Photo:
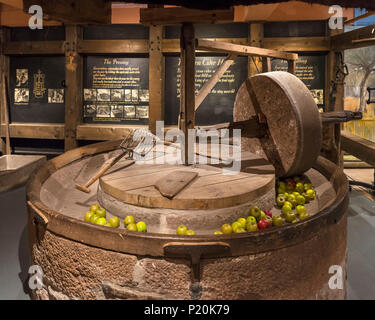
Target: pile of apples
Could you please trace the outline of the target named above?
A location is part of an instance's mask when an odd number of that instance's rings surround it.
[[[305,204],[315,200],[316,196],[315,190],[313,188],[311,183],[304,183],[300,177],[295,177],[292,179],[287,179],[283,181],[279,181],[277,188],[277,193],[276,204],[281,210],[281,215],[285,220],[286,222],[293,223],[309,218],[309,215],[306,210]]]
[[[256,206],[252,206],[249,211],[249,215],[246,219],[244,218],[240,218],[236,221],[231,224],[226,224],[222,225],[220,231],[216,231],[213,233],[217,235],[220,234],[243,233],[244,232],[253,232],[259,230],[266,229],[272,226],[280,226],[284,224],[283,218],[279,216],[272,216],[272,212],[270,210],[266,210],[262,211],[261,209]]]
[[[109,227],[116,228],[120,228],[120,221],[118,217],[114,216],[110,217],[107,222],[106,215],[106,210],[95,204],[90,206],[89,211],[85,212],[84,221],[94,224]],[[125,227],[128,231],[147,232],[147,226],[145,222],[141,221],[136,223],[133,216],[126,216],[123,222]]]

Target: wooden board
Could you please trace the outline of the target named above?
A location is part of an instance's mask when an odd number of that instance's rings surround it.
[[[251,77],[244,83],[238,91],[234,107],[234,121],[242,121],[247,120],[256,115],[260,118],[260,122],[265,122],[268,126],[268,131],[264,137],[259,139],[242,136],[242,145],[243,149],[266,157],[275,167],[277,177],[301,174],[313,166],[319,154],[322,139],[321,134],[322,129],[318,109],[311,94],[306,86],[295,76],[286,72],[270,72]]]
[[[264,174],[259,174],[259,171],[252,173],[241,172],[233,175],[225,175],[221,168],[205,165],[188,166],[161,164],[162,165],[144,164],[142,165],[136,165],[108,174],[100,179],[100,186],[105,193],[118,199],[128,204],[144,207],[153,208],[188,209],[213,209],[230,207],[246,203],[263,195],[274,188],[274,173],[272,169],[264,172]],[[193,173],[199,175],[177,195],[171,200],[162,196],[155,186],[158,180],[172,174],[174,171],[182,171]],[[249,166],[254,167],[254,163],[261,163],[262,160],[253,156],[253,160],[249,160]],[[265,169],[261,166],[260,170]]]
[[[184,171],[174,171],[169,174],[167,174],[163,177],[156,181],[155,186],[158,191],[165,197],[172,199],[181,191],[192,181],[198,176],[197,172]]]

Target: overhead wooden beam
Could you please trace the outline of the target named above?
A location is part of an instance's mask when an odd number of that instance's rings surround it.
[[[215,23],[234,22],[234,12],[233,8],[228,10],[202,10],[190,9],[182,7],[171,7],[169,8],[148,8],[140,9],[140,23],[147,25],[165,25],[180,24],[185,22],[196,23]]]
[[[69,24],[66,28],[65,67],[65,82],[66,84],[65,93],[65,150],[67,151],[78,146],[76,135],[77,126],[82,122],[82,108],[83,100],[82,102],[83,80],[83,60],[81,55],[77,51],[77,43],[83,36],[82,27]]]
[[[297,51],[301,52],[316,51],[330,51],[330,41],[329,37],[284,37],[282,38],[264,38],[262,42],[263,42],[263,48],[281,51]]]
[[[208,81],[206,81],[200,90],[195,98],[195,110],[197,110],[203,101],[215,86],[220,79],[223,75],[234,62],[237,56],[237,54],[231,53],[233,54],[229,54],[222,64],[219,67]]]
[[[77,49],[79,53],[87,54],[104,53],[149,53],[149,40],[82,40],[78,42]]]
[[[355,22],[371,16],[375,14],[375,12],[373,11],[369,11],[371,12],[368,12],[352,19],[348,20],[347,19],[344,23],[344,25],[348,25],[353,23]]]
[[[4,54],[9,55],[36,55],[43,54],[41,55],[48,54],[64,54],[64,41],[12,41],[6,43],[4,49]]]
[[[23,9],[26,13],[32,5],[37,5],[42,6],[44,19],[56,20],[68,24],[84,24],[86,23],[111,24],[112,5],[111,1],[103,0],[23,0]]]
[[[180,52],[180,40],[178,39],[163,39],[163,52],[166,53],[176,53]],[[248,45],[248,39],[246,38],[202,38],[205,40],[218,41],[225,42],[242,45]],[[208,52],[205,50],[196,50],[199,51],[203,51]]]
[[[163,26],[150,26],[149,31],[149,41],[150,45],[149,48],[149,129],[152,133],[156,134],[156,122],[164,119],[164,112],[163,108],[164,104],[164,59],[162,50]]]
[[[0,3],[3,4],[19,9],[23,10],[23,0],[0,0]]]
[[[281,52],[273,50],[266,49],[247,46],[232,44],[223,42],[206,40],[196,39],[196,48],[199,50],[204,50],[218,52],[222,52],[235,53],[240,55],[255,56],[273,58],[281,59],[286,60],[298,60],[298,54],[292,53]]]
[[[348,49],[364,47],[371,45],[369,42],[358,42],[358,40],[373,38],[375,35],[375,25],[369,26],[357,29],[347,32],[332,36],[331,39],[331,49],[334,51],[340,51]],[[372,43],[375,43],[373,40]]]
[[[371,141],[362,138],[356,135],[354,135],[345,131],[341,131],[341,138],[342,136],[341,143],[342,149],[361,160],[375,167],[375,143]]]

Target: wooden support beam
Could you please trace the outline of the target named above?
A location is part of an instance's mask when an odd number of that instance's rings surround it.
[[[35,123],[11,123],[9,127],[10,133],[10,138],[20,138],[41,139],[45,139],[60,140],[64,139],[64,124]],[[6,128],[3,124],[0,128],[0,136],[3,137],[5,136],[5,132]]]
[[[333,90],[333,84],[336,80],[336,73],[339,62],[339,54],[332,49],[328,54],[326,62],[326,75],[325,112],[339,112],[344,110],[344,83],[337,83],[335,93]],[[341,153],[341,124],[328,124],[323,127],[322,155],[338,165],[343,165],[343,157]],[[341,34],[344,30],[329,30],[331,37],[335,37]]]
[[[203,101],[215,86],[220,79],[223,75],[234,62],[237,56],[237,54],[229,54],[222,64],[220,66],[215,72],[209,80],[205,82],[198,93],[195,98],[195,110],[197,110]]]
[[[355,22],[363,19],[374,15],[375,13],[374,11],[369,11],[371,12],[368,12],[352,19],[348,20],[347,19],[344,23],[344,25],[348,25],[353,23]]]
[[[286,60],[298,60],[298,54],[293,53],[281,52],[273,50],[266,49],[247,46],[239,45],[228,43],[216,41],[204,40],[200,39],[196,39],[196,48],[199,50],[206,50],[216,52],[221,52],[236,53],[240,55],[251,55],[255,56],[264,57],[274,58]]]
[[[371,141],[364,139],[360,137],[344,131],[341,132],[342,140],[342,149],[361,160],[375,167],[375,143]]]
[[[77,51],[77,44],[80,39],[82,39],[83,34],[80,26],[72,25],[66,26],[65,69],[65,81],[66,85],[65,92],[65,137],[64,139],[66,151],[78,147],[78,143],[76,137],[77,126],[82,122],[82,111],[83,69],[82,65],[83,65],[82,58]]]
[[[113,53],[149,53],[149,40],[79,40],[77,48],[78,53],[85,54],[90,54]]]
[[[1,46],[0,65],[0,73],[1,75],[0,79],[1,83],[0,98],[1,107],[0,108],[0,123],[4,129],[4,133],[5,141],[3,144],[6,148],[2,152],[6,154],[11,154],[10,143],[10,138],[9,125],[10,123],[9,110],[7,86],[9,85],[9,81],[6,80],[9,79],[9,56],[5,55],[4,51],[6,44],[9,40],[10,36],[9,29],[3,27],[0,31],[0,42]]]
[[[288,72],[294,74],[296,73],[296,60],[289,60],[288,63]]]
[[[260,23],[254,23],[250,24],[250,31],[248,44],[249,46],[262,48],[263,46],[264,32],[264,25]],[[261,57],[249,56],[248,60],[248,64],[249,68],[248,75],[251,76],[255,75],[261,72],[262,68],[262,61]]]
[[[373,41],[367,42],[358,42],[358,40],[366,39],[371,38],[375,36],[375,24],[370,26],[364,27],[347,32],[334,35],[331,36],[331,49],[334,51],[342,51],[348,49],[364,47],[369,46]]]
[[[168,8],[148,8],[140,9],[140,23],[147,25],[165,25],[180,24],[185,22],[196,23],[213,23],[234,22],[234,12],[233,8],[228,10],[204,10],[190,9],[182,7],[170,7]]]
[[[80,124],[77,129],[77,140],[95,140],[100,141],[121,139],[128,135],[131,130],[138,129],[148,129],[148,125],[138,126],[123,125],[103,124]]]
[[[180,52],[180,40],[178,39],[163,39],[163,52],[166,53],[176,53]],[[204,40],[218,41],[231,43],[241,45],[248,45],[248,39],[246,38],[204,38]],[[195,50],[198,52],[200,51],[207,52],[206,50]]]
[[[262,71],[263,73],[267,72],[271,72],[271,58],[267,57],[262,57]]]
[[[162,51],[163,50],[162,46],[163,30],[163,26],[150,26],[149,31],[149,41],[150,45],[149,50],[149,116],[149,130],[154,134],[156,134],[156,121],[163,120],[164,118],[164,112],[163,108],[164,104],[164,59]]]
[[[305,52],[318,51],[330,51],[330,41],[329,37],[290,37],[284,38],[263,38],[263,48],[281,51]]]
[[[97,24],[111,24],[112,6],[111,1],[103,0],[47,0],[23,0],[23,10],[28,13],[30,6],[35,5],[42,6],[44,18],[46,19],[59,21],[68,24],[90,24],[88,23]]]
[[[189,146],[188,131],[190,129],[194,129],[195,123],[195,40],[194,42],[195,36],[194,27],[192,23],[184,23],[181,28],[181,75],[180,98],[180,128],[184,133],[185,137],[184,146],[182,154],[182,160],[185,165],[189,165],[189,154],[193,154],[193,152],[189,152],[194,146]]]
[[[64,41],[13,41],[5,43],[4,54],[9,55],[36,55],[59,54],[64,54]]]

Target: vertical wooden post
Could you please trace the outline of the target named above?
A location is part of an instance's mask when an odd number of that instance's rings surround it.
[[[66,86],[65,91],[65,151],[78,147],[78,143],[76,139],[77,126],[82,122],[82,87],[83,79],[82,58],[77,51],[77,44],[80,39],[82,39],[82,30],[80,26],[76,25],[66,25],[65,68],[65,82]]]
[[[180,109],[180,128],[184,133],[185,144],[183,149],[182,160],[185,165],[189,165],[189,149],[194,146],[189,146],[188,141],[188,129],[194,129],[195,123],[195,40],[195,35],[193,23],[184,23],[181,28],[180,47],[181,45],[181,64]]]
[[[265,72],[270,72],[271,70],[271,58],[267,57],[262,57],[262,70],[263,74]]]
[[[162,49],[163,26],[150,26],[149,31],[149,98],[150,96],[149,105],[149,129],[154,135],[156,132],[156,121],[164,119],[163,104],[164,106],[164,61]]]
[[[264,33],[264,25],[260,23],[252,23],[251,25],[250,23],[249,45],[254,47],[258,47],[262,48],[263,46],[262,41],[263,43]],[[249,55],[248,62],[249,68],[248,73],[249,77],[257,74],[261,72],[262,70],[262,59],[258,57],[250,56]]]
[[[294,74],[296,73],[296,60],[288,60],[288,72]]]
[[[9,31],[6,27],[2,27],[0,31],[1,52],[0,59],[1,85],[0,96],[0,136],[1,144],[0,142],[1,153],[6,154],[10,154],[11,152],[10,148],[9,125],[9,116],[7,108],[9,108],[6,102],[7,97],[6,96],[4,79],[7,78],[9,83],[9,56],[4,55],[3,51],[4,51],[5,42],[9,41]],[[6,139],[7,143],[2,139],[3,132]]]
[[[335,94],[332,92],[333,84],[336,79],[336,68],[338,61],[338,53],[331,50],[327,55],[326,66],[325,106],[325,112],[336,111],[344,111],[344,84],[342,84],[342,90],[338,90]],[[322,155],[338,165],[343,166],[343,157],[341,151],[341,124],[330,124],[323,127],[323,132]],[[327,26],[328,34],[331,36],[338,34],[343,33],[343,30],[330,30]]]

